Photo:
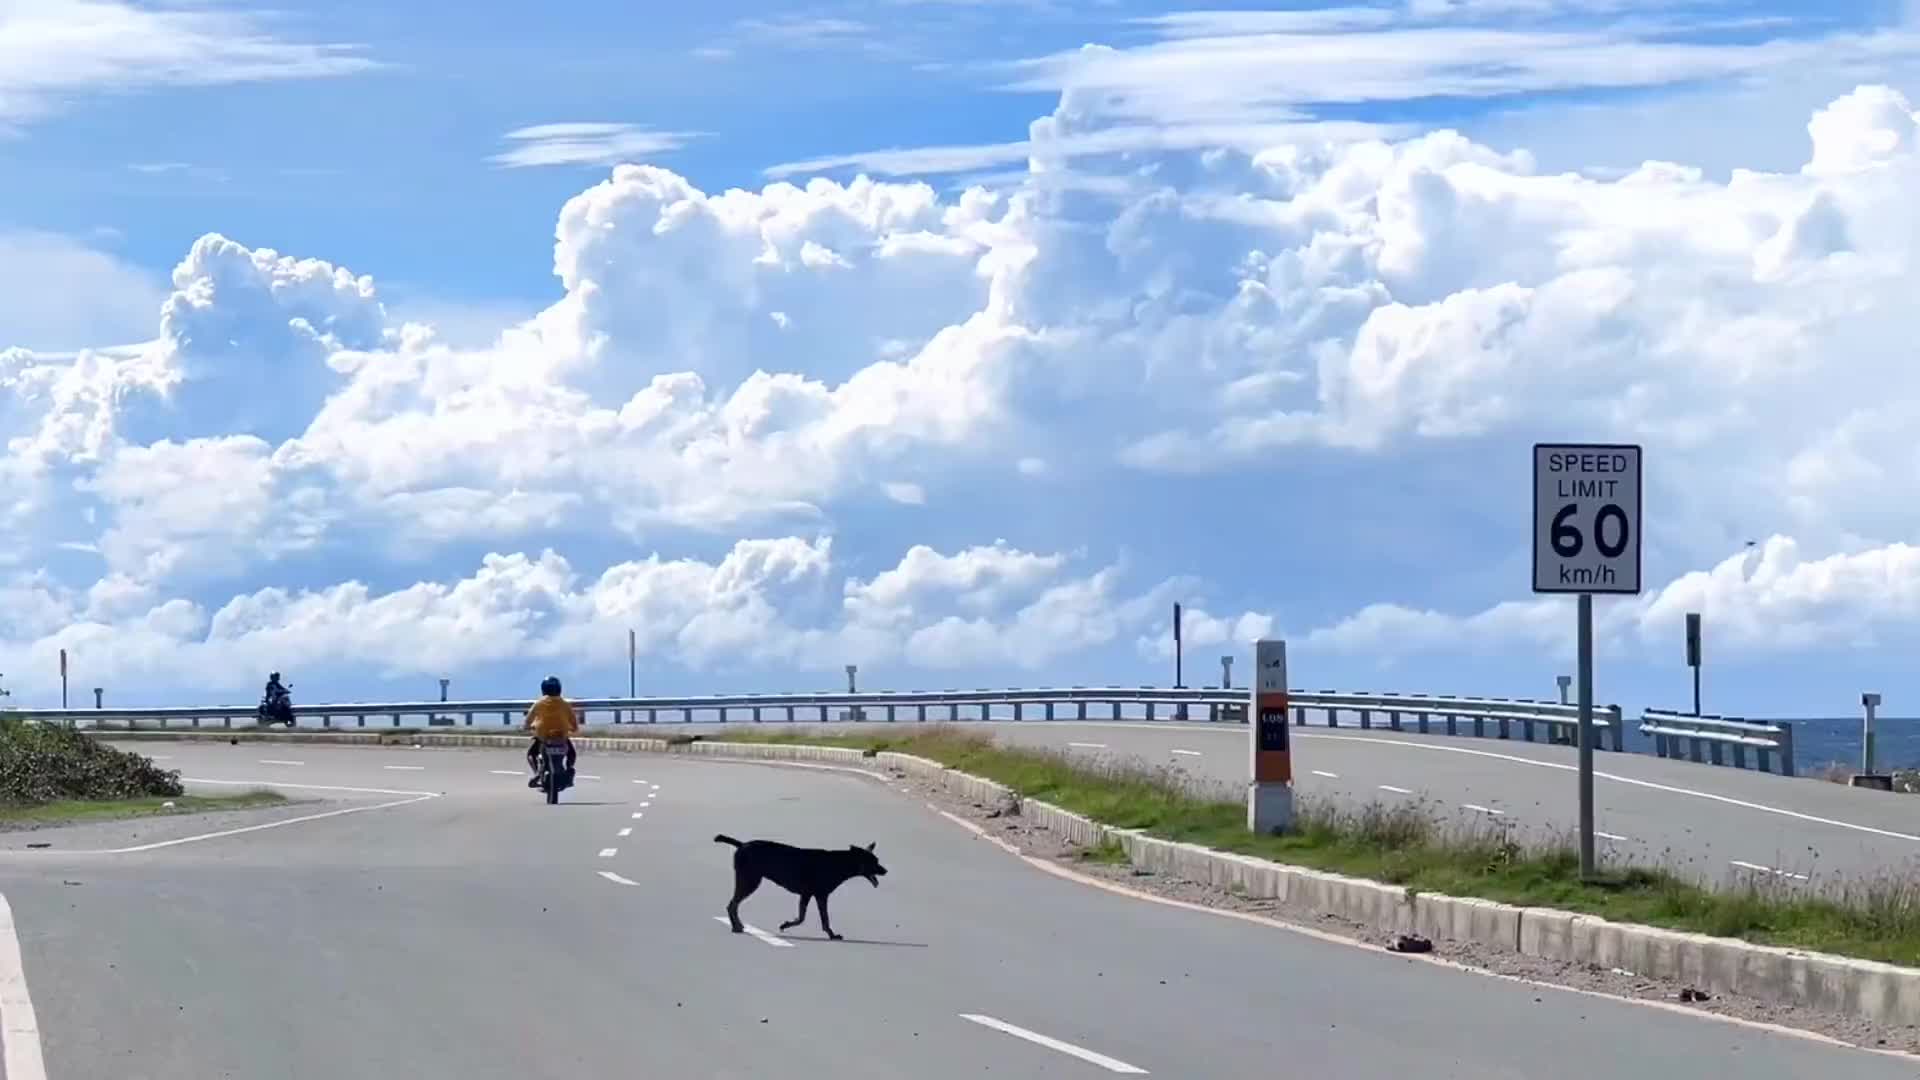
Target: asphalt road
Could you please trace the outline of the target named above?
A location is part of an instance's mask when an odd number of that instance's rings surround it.
[[[311,802],[265,816],[286,823],[239,833],[234,819],[205,823],[221,835],[196,841],[177,819],[134,836],[126,824],[39,832],[49,850],[0,852],[0,893],[10,902],[46,1072],[53,1080],[383,1076],[473,1079],[650,1074],[680,1077],[1095,1077],[1129,1069],[1185,1078],[1287,1076],[1605,1079],[1673,1075],[1735,1058],[1744,1078],[1910,1076],[1902,1061],[1679,1013],[1485,977],[1195,911],[1150,904],[1038,872],[899,793],[871,781],[823,771],[614,754],[583,757],[583,782],[555,809],[524,788],[515,751],[198,745],[163,748],[189,778],[281,785]],[[710,841],[719,832],[818,845],[873,842],[890,872],[877,891],[856,880],[833,899],[840,944],[821,940],[816,922],[785,935],[731,935],[717,919],[728,893],[730,850]],[[0,1012],[10,1067],[20,1068],[32,1034],[12,972],[0,971]],[[767,886],[743,906],[755,928],[773,928],[792,911],[793,898]],[[121,854],[81,853],[174,842]]]
[[[1878,874],[1920,858],[1920,801],[1823,782],[1660,759],[1649,755],[1595,751],[1596,828],[1602,855],[1666,865],[1713,880],[1741,874],[1789,874],[1794,882]],[[1576,752],[1570,747],[1520,741],[1311,728],[1293,728],[1295,788],[1303,799],[1325,798],[1351,805],[1421,799],[1452,820],[1509,823],[1531,836],[1571,835],[1577,824]],[[1142,761],[1184,770],[1201,786],[1239,798],[1249,773],[1246,727],[1202,724],[1056,721],[984,724],[1010,744],[1050,747],[1082,755]]]

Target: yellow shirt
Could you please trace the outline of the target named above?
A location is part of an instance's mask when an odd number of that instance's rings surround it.
[[[568,737],[581,730],[574,708],[561,696],[543,696],[530,707],[526,716],[526,725],[538,737],[548,739]]]

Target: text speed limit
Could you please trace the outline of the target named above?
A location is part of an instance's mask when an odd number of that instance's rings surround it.
[[[1536,444],[1534,448],[1534,592],[1638,594],[1641,588],[1641,447],[1634,445],[1602,444]]]

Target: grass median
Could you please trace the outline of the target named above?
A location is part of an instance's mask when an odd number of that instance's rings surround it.
[[[70,824],[250,809],[283,804],[288,800],[277,792],[260,790],[233,795],[211,796],[151,796],[138,798],[97,800],[73,799],[23,805],[0,805],[0,831],[26,826]]]
[[[1296,808],[1296,831],[1286,836],[1256,836],[1246,829],[1244,803],[1232,798],[1195,792],[1175,770],[1107,760],[1087,761],[1051,751],[1001,746],[984,733],[944,728],[910,733],[729,732],[709,740],[812,745],[913,754],[1005,785],[1024,796],[1048,802],[1107,824],[1289,864],[1399,884],[1415,890],[1581,912],[1617,920],[1920,967],[1920,878],[1909,872],[1802,884],[1758,875],[1715,885],[1703,884],[1671,868],[1607,863],[1600,883],[1579,880],[1577,851],[1570,842],[1521,843],[1511,825],[1447,822],[1432,806],[1418,802],[1352,807],[1301,799]]]

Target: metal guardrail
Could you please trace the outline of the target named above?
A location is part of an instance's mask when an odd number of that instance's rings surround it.
[[[1769,771],[1770,758],[1777,757],[1780,775],[1795,777],[1794,732],[1789,722],[1756,721],[1722,716],[1698,716],[1666,710],[1648,709],[1642,713],[1639,730],[1653,739],[1656,753],[1659,757],[1689,760],[1695,764],[1703,763],[1703,754],[1714,765],[1724,765],[1725,750],[1730,748],[1733,768],[1746,768],[1747,750],[1754,749],[1758,771]]]
[[[1231,688],[1104,687],[1061,687],[889,692],[749,694],[717,696],[573,699],[589,724],[599,716],[616,723],[654,724],[665,714],[687,724],[704,712],[720,723],[738,718],[762,723],[770,712],[785,722],[894,722],[906,712],[911,720],[1027,720],[1035,709],[1041,719],[1187,719],[1201,709],[1209,722],[1245,723],[1248,690]],[[1296,725],[1306,725],[1309,713],[1319,713],[1328,726],[1340,727],[1343,716],[1352,716],[1363,730],[1375,727],[1379,716],[1390,729],[1457,735],[1511,739],[1515,728],[1530,742],[1538,731],[1560,733],[1569,744],[1578,719],[1576,706],[1524,700],[1419,695],[1296,691],[1289,694]],[[369,717],[401,728],[406,718],[422,719],[430,726],[488,726],[497,714],[503,727],[517,726],[527,707],[527,699],[429,702],[343,703],[294,706],[295,720],[324,729],[369,727]],[[196,706],[19,711],[28,720],[68,723],[95,730],[226,728],[253,724],[256,706]],[[1596,744],[1621,750],[1622,726],[1618,705],[1595,709]]]

